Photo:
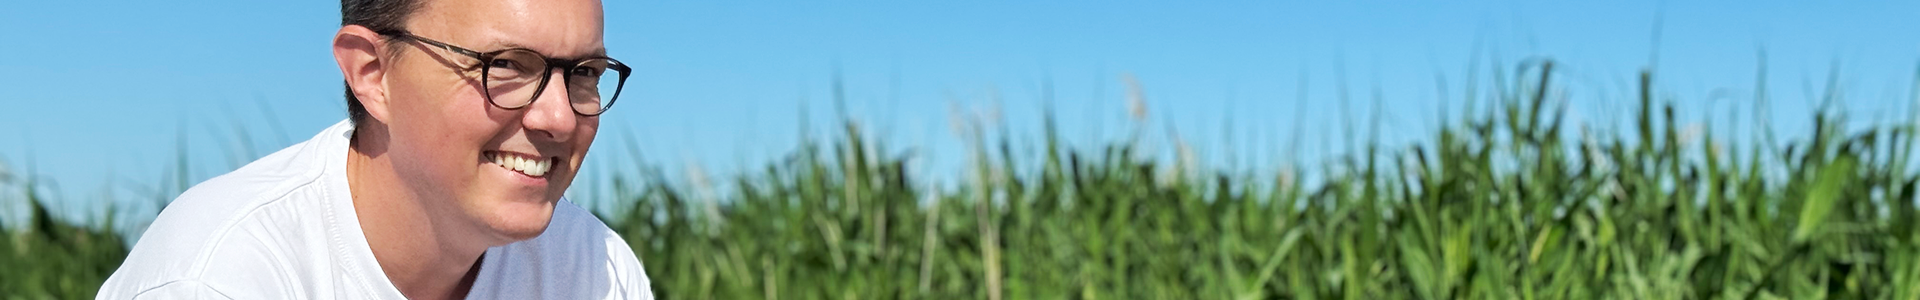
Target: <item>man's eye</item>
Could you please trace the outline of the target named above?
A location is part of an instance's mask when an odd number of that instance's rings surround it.
[[[496,59],[489,62],[489,67],[497,69],[513,69],[515,66],[515,62],[511,60],[503,59]]]
[[[599,76],[603,71],[595,68],[585,67],[578,67],[573,70],[572,75],[578,76],[588,77]]]

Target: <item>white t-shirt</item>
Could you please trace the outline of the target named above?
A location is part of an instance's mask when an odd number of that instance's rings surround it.
[[[97,297],[101,299],[190,299],[213,298],[242,299],[405,299],[384,275],[368,245],[353,207],[345,174],[345,161],[353,125],[345,120],[314,137],[191,188],[166,207],[133,248],[123,265],[106,281]],[[556,205],[549,227],[536,238],[487,249],[469,297],[479,299],[652,299],[648,276],[627,243],[594,216],[564,199]]]

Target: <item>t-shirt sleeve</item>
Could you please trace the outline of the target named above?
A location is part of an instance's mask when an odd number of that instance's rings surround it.
[[[614,272],[616,283],[624,299],[637,300],[654,300],[650,285],[650,279],[647,275],[643,266],[631,248],[613,232],[609,230],[605,233],[611,237],[608,242],[610,264]]]
[[[147,300],[152,299],[232,299],[202,282],[191,280],[181,280],[167,283],[135,294],[131,299]],[[101,294],[100,299],[110,299],[110,295]]]

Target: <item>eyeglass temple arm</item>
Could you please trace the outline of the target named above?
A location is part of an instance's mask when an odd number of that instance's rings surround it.
[[[395,38],[399,38],[413,40],[417,41],[452,52],[482,60],[485,56],[481,53],[442,42],[414,35],[404,30],[388,30],[377,32],[378,34]]]

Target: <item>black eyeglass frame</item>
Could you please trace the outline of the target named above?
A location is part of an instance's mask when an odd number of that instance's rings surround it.
[[[603,56],[594,56],[572,59],[556,59],[527,48],[511,48],[485,52],[480,52],[412,34],[404,30],[389,30],[376,33],[391,39],[410,40],[419,42],[479,60],[481,69],[482,91],[490,104],[503,109],[513,110],[527,107],[537,100],[553,74],[552,70],[557,67],[566,66],[562,70],[569,73],[589,60],[604,59],[608,61],[608,69],[617,71],[619,80],[612,97],[606,98],[597,112],[590,114],[584,113],[569,102],[569,106],[577,115],[588,116],[597,116],[607,111],[617,100],[624,88],[624,83],[631,74],[631,68],[614,58]],[[509,51],[525,51],[533,54],[542,59],[546,65],[532,95],[524,104],[512,107],[499,104],[493,97],[491,88],[487,87],[492,63],[498,56]],[[573,95],[568,91],[569,101]],[[568,80],[566,76],[563,81]]]

